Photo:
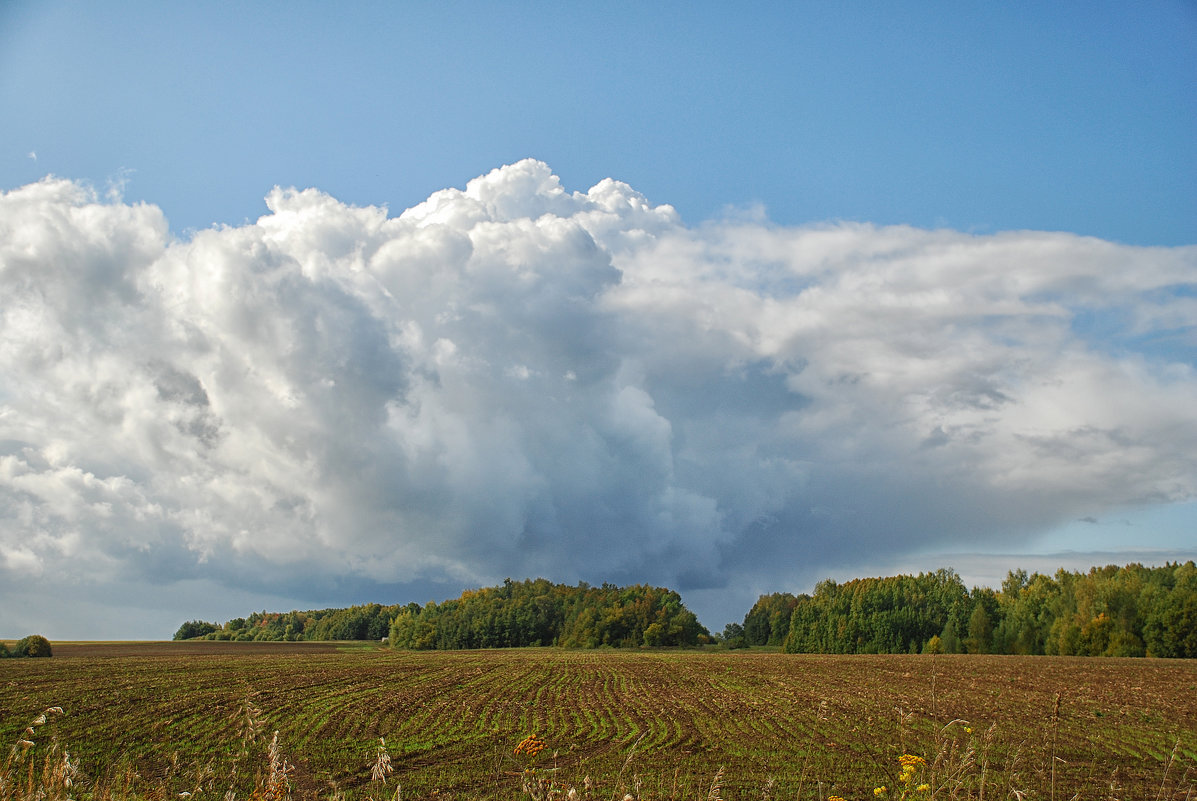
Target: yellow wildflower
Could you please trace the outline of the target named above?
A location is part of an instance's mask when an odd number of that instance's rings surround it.
[[[874,788],[873,792],[874,796],[879,797],[885,795],[887,792],[887,786],[881,786]]]
[[[924,783],[919,785],[916,789],[916,791],[921,793],[926,792],[930,790],[930,784]]]

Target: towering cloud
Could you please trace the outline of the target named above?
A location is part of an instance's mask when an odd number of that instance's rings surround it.
[[[0,195],[0,600],[74,587],[143,586],[150,597],[189,580],[319,602],[353,585],[473,585],[538,574],[560,581],[650,581],[692,591],[730,586],[775,588],[852,560],[989,537],[1026,538],[1048,525],[1122,505],[1182,501],[1197,496],[1196,248],[1136,248],[1063,234],[1012,231],[991,236],[852,224],[783,228],[741,220],[687,228],[669,206],[654,206],[625,184],[606,179],[586,193],[565,191],[546,165],[532,160],[505,167],[390,218],[384,208],[353,208],[315,190],[273,190],[258,222],[175,239],[158,208],[98,199],[80,184],[52,178]]]

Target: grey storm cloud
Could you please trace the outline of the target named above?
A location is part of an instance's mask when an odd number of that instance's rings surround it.
[[[97,196],[76,182],[51,178],[0,195],[0,574],[9,588],[17,577],[52,577],[60,585],[201,582],[304,599],[323,586],[467,586],[538,574],[560,581],[650,581],[693,592],[775,588],[867,552],[872,560],[943,543],[1025,538],[1041,528],[1123,505],[1184,501],[1197,496],[1196,248],[1140,248],[1058,233],[1010,232],[987,236],[848,223],[779,228],[754,219],[685,226],[674,211],[611,179],[571,194],[541,162],[526,160],[440,193],[401,214],[348,206],[317,190],[272,190],[258,222],[174,237],[159,208]]]

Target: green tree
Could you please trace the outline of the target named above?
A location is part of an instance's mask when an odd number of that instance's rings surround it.
[[[743,621],[744,638],[748,645],[782,645],[787,637],[793,610],[798,600],[791,593],[775,593],[770,595],[761,595]]]
[[[211,623],[198,620],[192,620],[182,624],[173,636],[173,640],[177,641],[193,639],[218,631],[220,627],[214,623]]]
[[[1052,577],[1017,570],[1009,572],[999,592],[979,587],[967,592],[955,572],[947,569],[917,576],[859,579],[839,585],[829,580],[818,583],[813,596],[796,596],[784,647],[787,652],[855,653],[868,652],[912,652],[940,646],[946,653],[970,652],[1112,656],[1140,656],[1197,657],[1197,566],[1190,562],[1153,568],[1138,565],[1094,567],[1085,574],[1060,570]],[[766,629],[765,603],[774,596],[762,596],[748,618],[758,639]],[[938,646],[932,646],[931,636],[938,636]]]
[[[666,633],[665,629],[660,622],[655,622],[648,625],[644,632],[643,639],[644,645],[652,647],[665,645]]]
[[[620,587],[604,583],[603,587],[556,585],[544,579],[516,582],[508,579],[502,586],[464,591],[459,598],[398,611],[390,626],[390,645],[397,648],[427,648],[446,649],[561,645],[572,647],[626,647],[694,645],[710,638],[693,613],[686,609],[676,591],[643,585]]]
[[[1154,657],[1197,658],[1197,565],[1190,561],[1183,564],[1169,565],[1167,573],[1145,590],[1141,605],[1143,614],[1142,635],[1147,653]]]
[[[23,638],[16,643],[13,650],[13,655],[20,657],[32,657],[36,658],[52,656],[52,650],[50,642],[43,636],[34,634]]]
[[[989,652],[993,628],[990,617],[983,603],[978,603],[974,608],[969,620],[968,636],[965,643],[969,654],[983,654]]]
[[[741,624],[730,622],[725,627],[722,633],[721,638],[726,647],[730,649],[744,648],[747,644],[744,628]]]

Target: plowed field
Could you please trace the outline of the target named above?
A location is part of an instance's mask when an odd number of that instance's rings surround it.
[[[44,740],[53,735],[79,758],[82,772],[96,780],[121,765],[135,768],[150,795],[171,796],[194,790],[196,770],[211,765],[210,798],[221,798],[220,775],[241,750],[246,700],[265,719],[261,745],[276,729],[297,796],[393,797],[396,778],[405,798],[518,798],[528,760],[511,752],[520,739],[535,732],[549,745],[536,759],[537,777],[583,791],[584,776],[597,784],[590,797],[707,798],[718,768],[723,767],[722,798],[823,798],[831,794],[872,799],[875,786],[899,787],[899,754],[924,756],[940,787],[954,769],[961,773],[960,797],[1016,797],[1058,798],[1178,799],[1197,794],[1197,661],[949,656],[801,656],[748,652],[584,652],[549,650],[395,653],[371,647],[336,648],[325,644],[56,644],[54,659],[0,661],[0,737],[13,744],[32,717],[48,706],[61,706],[65,714],[37,733]],[[379,737],[385,737],[395,772],[385,791],[369,782]]]

